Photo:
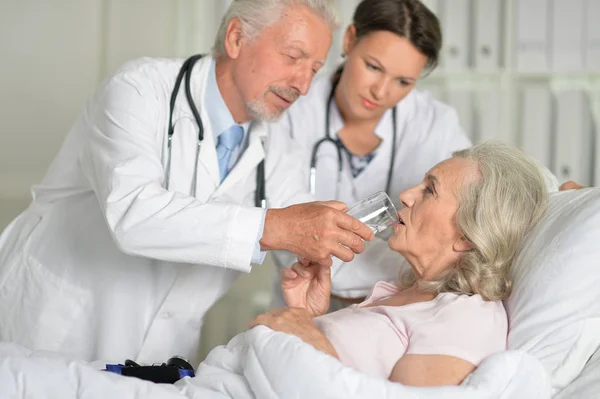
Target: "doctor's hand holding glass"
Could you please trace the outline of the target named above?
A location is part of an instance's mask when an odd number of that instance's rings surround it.
[[[390,198],[397,199],[400,193],[420,182],[427,171],[436,164],[450,157],[453,152],[472,145],[459,125],[457,114],[451,107],[433,99],[428,93],[415,90],[415,84],[437,67],[442,44],[442,34],[438,18],[418,0],[363,0],[358,6],[343,38],[343,61],[334,72],[317,77],[307,96],[298,100],[273,128],[274,134],[286,134],[292,137],[303,153],[305,178],[310,184],[310,189],[318,200],[338,200],[351,205],[378,191],[386,191]],[[335,258],[332,270],[332,295],[349,300],[361,300],[379,280],[394,281],[400,271],[396,253],[388,248],[385,240],[376,239],[366,244],[366,250],[349,263]],[[290,267],[297,258],[289,252],[278,251],[275,256],[278,269]],[[273,306],[283,306],[279,279],[275,279]],[[332,300],[334,309],[344,305]]]
[[[312,202],[294,144],[286,134],[268,135],[265,123],[276,120],[297,98],[307,93],[314,75],[324,64],[336,19],[331,0],[299,0],[292,2],[265,0],[234,0],[225,14],[216,38],[212,56],[195,56],[185,60],[144,58],[127,63],[106,80],[86,104],[83,114],[75,123],[42,183],[33,189],[33,201],[29,208],[8,226],[0,241],[0,340],[16,342],[31,349],[64,352],[83,360],[128,358],[148,365],[179,354],[196,363],[204,313],[229,289],[240,272],[250,272],[252,263],[262,263],[266,249],[280,249],[330,265],[332,256],[348,261],[364,249],[363,240],[372,240],[373,232],[365,225],[345,213],[346,205],[340,202]]]

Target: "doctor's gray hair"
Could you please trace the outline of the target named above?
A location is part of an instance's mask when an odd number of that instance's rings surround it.
[[[226,54],[225,47],[225,39],[228,26],[232,19],[237,18],[241,21],[242,29],[244,36],[250,40],[258,36],[264,28],[274,23],[283,16],[283,13],[287,7],[296,6],[303,6],[307,7],[324,20],[332,31],[338,27],[339,23],[339,18],[333,0],[234,0],[223,16],[220,26],[217,33],[212,51],[214,56],[218,56]]]
[[[513,146],[492,142],[455,152],[452,156],[474,161],[477,165],[480,177],[470,184],[464,184],[457,193],[459,205],[456,216],[456,224],[466,240],[470,241],[472,248],[461,256],[456,266],[442,273],[433,281],[419,281],[419,285],[424,289],[438,293],[451,292],[470,295],[479,294],[486,300],[505,300],[512,292],[512,282],[510,268],[524,238],[544,215],[548,205],[548,194],[540,163]],[[401,276],[400,285],[404,287],[412,285],[417,279],[411,271]]]

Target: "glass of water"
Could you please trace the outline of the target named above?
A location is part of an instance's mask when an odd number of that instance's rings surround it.
[[[385,230],[392,225],[399,222],[397,211],[389,196],[382,190],[371,195],[352,206],[347,213],[357,219],[364,223],[372,229],[375,235]]]

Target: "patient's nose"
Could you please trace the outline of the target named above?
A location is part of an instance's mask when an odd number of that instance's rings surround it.
[[[415,201],[415,192],[418,190],[417,187],[413,187],[413,188],[406,190],[401,193],[400,192],[399,198],[404,207],[409,207],[409,208],[413,206]]]

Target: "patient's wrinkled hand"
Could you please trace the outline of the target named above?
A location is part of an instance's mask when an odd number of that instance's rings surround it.
[[[326,313],[330,304],[331,282],[331,271],[329,267],[321,264],[312,262],[305,260],[300,260],[289,269],[285,268],[281,270],[281,285],[284,299],[287,305],[291,307],[306,309],[312,317],[320,316]]]
[[[312,322],[312,317],[306,309],[289,307],[270,309],[269,311],[258,316],[250,322],[249,327],[250,328],[260,325],[264,325],[274,330],[296,335],[300,332],[313,329],[316,329],[316,325]]]
[[[271,310],[263,314],[258,316],[249,323],[249,329],[259,325],[263,325],[275,330],[296,336],[306,343],[311,345],[320,351],[337,358],[339,357],[332,345],[322,332],[318,329],[309,312],[305,309],[301,308],[284,307]]]
[[[306,341],[310,341],[310,337],[314,336],[315,332],[320,333],[313,321],[311,316],[306,309],[287,307],[273,309],[258,316],[249,323],[249,329],[258,325],[264,325],[274,330],[294,335]]]

